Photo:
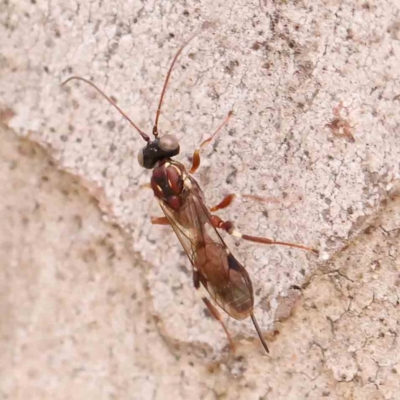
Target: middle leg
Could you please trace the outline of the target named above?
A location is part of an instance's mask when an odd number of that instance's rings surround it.
[[[169,225],[169,222],[167,218],[165,217],[151,217],[151,223],[155,225]]]

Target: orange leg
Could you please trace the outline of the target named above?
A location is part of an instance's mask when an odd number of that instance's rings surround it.
[[[219,312],[215,306],[210,302],[210,300],[205,297],[202,297],[203,302],[204,302],[211,314],[221,325],[228,339],[231,348],[234,353],[235,351],[235,346],[231,336]],[[198,271],[194,270],[193,273],[193,282],[195,289],[199,289],[201,281],[206,282],[204,277]],[[206,284],[207,283],[203,284],[206,288]]]
[[[151,217],[151,223],[157,225],[169,225],[169,222],[167,218],[165,217]]]
[[[219,217],[215,215],[211,215],[211,221],[214,227],[224,230],[231,235],[237,238],[257,243],[271,245],[279,245],[297,248],[309,251],[319,255],[319,252],[315,249],[308,247],[304,245],[286,242],[271,240],[273,239],[252,236],[240,233],[239,231],[235,230],[234,225],[231,221],[224,221]]]
[[[213,317],[218,321],[219,321],[226,334],[231,348],[234,353],[236,349],[236,348],[231,336],[225,324],[222,319],[220,314],[216,307],[212,304],[208,298],[204,297],[202,299],[205,304]]]
[[[217,205],[210,208],[210,211],[213,212],[229,207],[233,202],[235,198],[244,198],[257,201],[259,202],[272,203],[277,203],[280,201],[274,198],[265,198],[258,196],[253,195],[241,194],[232,193],[224,197],[222,201],[218,204]]]
[[[192,159],[192,165],[189,171],[191,175],[192,174],[199,168],[200,164],[200,151],[202,147],[203,147],[212,141],[212,140],[217,134],[228,122],[233,113],[231,110],[228,114],[228,115],[214,133],[208,138],[202,142],[198,148],[194,151]]]

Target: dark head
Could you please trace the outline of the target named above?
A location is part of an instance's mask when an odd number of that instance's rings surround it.
[[[138,161],[141,166],[147,169],[152,169],[158,161],[163,159],[170,158],[178,154],[180,150],[179,142],[175,136],[170,134],[166,134],[159,138],[157,136],[153,141],[149,141],[145,147],[139,151],[138,156]]]
[[[150,141],[150,137],[138,127],[120,107],[116,103],[112,98],[108,96],[93,83],[84,78],[73,76],[66,80],[62,85],[66,84],[72,80],[80,80],[91,86],[113,106],[117,109],[122,116],[133,126],[147,143],[147,145],[139,152],[138,157],[139,164],[146,169],[152,169],[158,161],[172,157],[178,154],[180,150],[178,141],[175,136],[168,134],[158,138],[158,121],[161,114],[161,109],[168,84],[173,68],[179,56],[185,47],[197,34],[196,31],[179,49],[172,61],[165,79],[164,84],[159,101],[153,128],[154,141]]]

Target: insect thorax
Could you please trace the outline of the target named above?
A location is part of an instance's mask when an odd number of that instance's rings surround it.
[[[184,166],[179,162],[170,159],[166,159],[159,163],[159,165],[154,168],[151,180],[151,186],[156,197],[161,200],[164,200],[172,209],[177,210],[182,206],[184,200],[182,195],[185,187],[184,181],[187,174]]]

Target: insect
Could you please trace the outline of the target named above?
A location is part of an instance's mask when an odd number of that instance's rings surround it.
[[[317,251],[307,246],[243,234],[236,230],[231,221],[224,221],[213,212],[228,207],[238,195],[234,194],[227,195],[219,204],[213,207],[207,207],[202,189],[192,175],[200,165],[200,150],[214,138],[228,122],[232,114],[231,111],[214,133],[200,144],[193,154],[192,165],[188,171],[182,163],[173,159],[180,151],[179,142],[173,134],[166,134],[159,138],[158,123],[164,98],[173,68],[183,50],[196,35],[192,35],[178,50],[171,63],[164,82],[159,101],[153,128],[153,140],[137,126],[115,102],[90,81],[77,76],[70,77],[62,84],[64,85],[73,80],[80,80],[91,86],[119,111],[122,116],[131,124],[144,140],[146,144],[138,154],[138,161],[141,166],[152,171],[150,186],[165,216],[150,218],[153,224],[172,226],[193,267],[193,283],[196,290],[202,285],[208,292],[212,300],[232,318],[240,320],[250,317],[264,349],[270,352],[254,314],[254,297],[252,284],[249,274],[227,247],[218,230],[222,230],[239,239],[270,245],[274,244],[293,247],[317,253]],[[211,313],[221,324],[233,349],[234,344],[217,308],[204,296],[203,301]],[[259,200],[257,196],[247,195],[243,197]]]

